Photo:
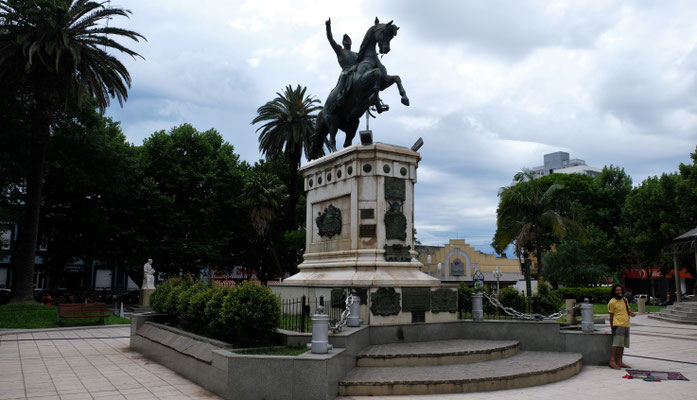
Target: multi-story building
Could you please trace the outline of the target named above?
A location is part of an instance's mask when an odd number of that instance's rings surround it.
[[[558,151],[558,152],[547,154],[544,155],[544,165],[533,167],[531,170],[539,176],[549,175],[553,173],[572,174],[572,173],[583,174],[591,176],[596,176],[603,170],[599,168],[586,165],[585,160],[577,159],[570,159],[567,152]]]

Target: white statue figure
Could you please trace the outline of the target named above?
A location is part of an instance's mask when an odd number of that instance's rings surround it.
[[[142,289],[155,289],[154,278],[155,269],[152,266],[152,259],[148,259],[143,268],[144,273],[143,280],[143,284]]]

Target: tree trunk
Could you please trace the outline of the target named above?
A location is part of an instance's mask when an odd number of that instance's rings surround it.
[[[536,235],[536,244],[535,248],[536,252],[536,256],[538,267],[537,275],[538,281],[543,277],[542,272],[543,272],[542,259],[542,235],[540,231],[536,229],[535,237]]]
[[[12,262],[15,280],[15,287],[13,293],[13,302],[33,301],[33,284],[41,202],[43,181],[43,172],[47,149],[49,136],[50,122],[37,123],[31,139],[30,158],[27,174],[25,203],[19,226],[19,233],[17,243],[17,251],[13,253]]]
[[[289,195],[288,226],[288,230],[295,230],[298,226],[296,209],[297,209],[298,196],[297,185],[297,179],[298,167],[300,163],[300,154],[297,155],[293,154],[289,157],[288,164],[289,162],[289,174],[290,174],[288,191]]]

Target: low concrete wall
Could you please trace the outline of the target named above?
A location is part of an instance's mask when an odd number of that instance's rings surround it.
[[[457,339],[520,340],[522,350],[569,352],[582,353],[583,364],[590,365],[608,363],[612,336],[600,333],[587,334],[574,331],[561,331],[557,322],[512,321],[462,321],[348,328],[328,338],[334,349],[324,356],[307,353],[296,356],[237,355],[226,343],[205,338],[155,323],[161,315],[135,315],[132,319],[131,348],[190,379],[226,399],[323,399],[332,399],[338,395],[338,383],[356,364],[356,356],[365,346],[377,344]],[[300,345],[311,342],[311,334],[283,331],[284,344]]]

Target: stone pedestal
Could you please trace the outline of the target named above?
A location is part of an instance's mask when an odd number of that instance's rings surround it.
[[[150,297],[155,290],[154,288],[152,289],[141,289],[140,292],[140,306],[147,307],[151,306],[150,305]]]
[[[433,297],[441,309],[444,301],[451,301],[452,296],[441,293],[429,294],[441,285],[440,280],[422,272],[422,264],[417,260],[413,245],[414,217],[414,188],[420,154],[405,147],[376,143],[368,145],[354,145],[309,163],[302,168],[307,199],[306,241],[304,262],[298,266],[300,272],[283,281],[283,287],[328,288],[368,288],[369,324],[382,324],[455,320],[457,314],[449,311],[432,313],[431,304]],[[402,288],[426,288],[425,292],[410,292],[409,296],[415,315],[402,310]],[[394,296],[378,296],[378,301],[392,301],[400,304],[381,306],[378,314],[374,313],[377,288],[391,288]],[[398,308],[398,312],[385,311]]]

